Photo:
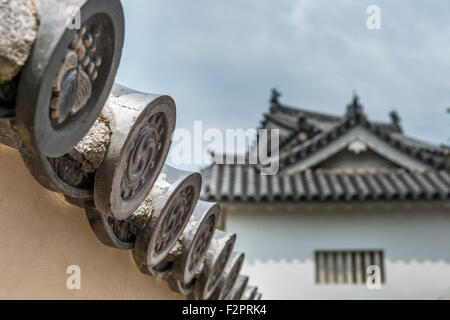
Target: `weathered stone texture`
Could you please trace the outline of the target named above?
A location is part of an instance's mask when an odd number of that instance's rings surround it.
[[[110,142],[110,131],[108,127],[104,122],[96,121],[86,136],[67,154],[62,157],[53,160],[59,169],[58,171],[61,178],[70,185],[75,186],[79,186],[84,183],[86,178],[91,174],[95,172],[97,168],[101,165],[105,156],[107,148]]]
[[[0,0],[0,83],[11,80],[20,70],[27,60],[33,43],[37,37],[38,23],[38,19],[36,10],[32,0]]]
[[[87,173],[92,173],[100,166],[104,159],[108,146],[110,142],[110,130],[106,124],[97,120],[88,133],[75,147],[73,151],[69,153],[73,156],[77,153],[82,156],[81,162],[83,166],[83,170]]]

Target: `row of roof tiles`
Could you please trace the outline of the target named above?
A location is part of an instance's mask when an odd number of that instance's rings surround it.
[[[450,196],[450,174],[446,171],[431,170],[419,172],[411,172],[404,170],[377,169],[373,170],[310,170],[291,175],[280,175],[266,176],[260,175],[255,165],[219,165],[215,164],[202,171],[204,179],[201,197],[206,200],[217,201],[250,202],[254,201],[271,202],[296,201],[328,201],[403,200],[407,199],[416,200],[448,200]]]

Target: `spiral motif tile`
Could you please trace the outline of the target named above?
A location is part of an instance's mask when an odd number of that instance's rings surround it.
[[[224,269],[227,263],[233,247],[230,243],[227,246],[220,256],[211,273],[211,274],[207,288],[208,291],[212,290],[217,284]]]
[[[226,287],[224,288],[223,297],[227,298],[230,293],[232,288],[236,281],[240,273],[240,271],[242,267],[243,262],[243,258],[239,258],[239,259],[230,272],[230,273],[226,282]]]
[[[211,238],[214,233],[216,224],[216,215],[212,215],[207,218],[206,224],[205,222],[199,231],[201,235],[196,241],[194,245],[193,244],[193,249],[189,258],[188,259],[189,262],[188,267],[188,271],[190,272],[197,266],[202,262],[201,260],[208,248],[209,243]]]
[[[192,186],[188,186],[181,191],[176,197],[170,206],[158,232],[155,249],[157,254],[163,252],[173,245],[173,243],[178,239],[175,237],[181,233],[181,229],[190,215],[194,202],[194,194],[195,190]]]
[[[167,138],[167,122],[163,113],[157,113],[150,118],[148,124],[141,129],[138,137],[129,155],[124,172],[121,184],[121,196],[124,201],[132,199],[136,194],[140,193],[147,180],[150,181],[154,173],[152,170],[159,161],[161,161],[161,150]]]

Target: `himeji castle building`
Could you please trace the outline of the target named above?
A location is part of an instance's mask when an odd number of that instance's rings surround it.
[[[390,114],[390,121],[385,123],[371,121],[365,114],[362,106],[356,96],[341,116],[329,115],[286,106],[279,102],[279,94],[274,90],[269,111],[265,114],[260,128],[280,130],[279,174],[275,175],[260,175],[260,166],[252,164],[212,164],[202,171],[204,181],[201,196],[204,200],[219,201],[223,209],[221,225],[226,230],[233,230],[241,235],[235,247],[246,252],[245,272],[251,272],[255,282],[265,294],[265,299],[444,299],[450,297],[450,165],[449,147],[438,146],[404,135],[399,116],[395,111]]]

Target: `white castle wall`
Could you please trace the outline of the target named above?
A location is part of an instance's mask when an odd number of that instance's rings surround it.
[[[450,204],[436,203],[432,205],[423,203],[405,204],[374,204],[295,206],[275,206],[269,205],[227,206],[226,229],[236,232],[240,235],[236,245],[236,249],[245,251],[247,256],[243,272],[252,274],[252,284],[258,285],[264,295],[264,299],[436,299],[450,297]],[[370,290],[364,285],[316,285],[315,280],[314,250],[350,249],[383,249],[385,257],[386,282],[380,290]]]

